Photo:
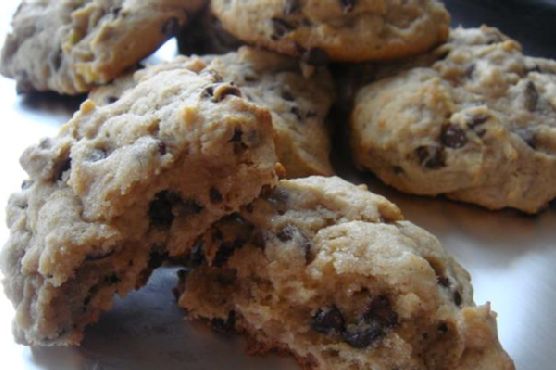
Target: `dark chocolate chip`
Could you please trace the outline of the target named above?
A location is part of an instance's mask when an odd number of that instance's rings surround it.
[[[155,194],[155,197],[149,205],[149,209],[148,214],[152,224],[156,226],[166,227],[170,227],[173,221],[174,217],[172,210],[173,206],[177,203],[182,201],[181,197],[177,193],[165,191]]]
[[[386,296],[380,295],[381,296],[374,297],[371,302],[367,305],[366,309],[362,316],[362,319],[367,322],[376,321],[384,328],[392,327],[396,325],[398,321],[398,316],[396,312],[392,309],[390,302]]]
[[[21,185],[21,190],[25,190],[29,188],[34,184],[34,180],[24,180]]]
[[[160,248],[154,248],[149,254],[148,268],[149,270],[153,270],[161,266],[162,266],[163,263],[169,259],[169,256],[167,251],[160,250]]]
[[[121,279],[116,273],[112,273],[111,275],[105,277],[104,281],[107,283],[111,284],[115,284],[121,281]]]
[[[477,126],[481,125],[487,122],[489,118],[488,116],[484,115],[475,115],[477,116],[472,116],[469,125],[469,127],[473,128]]]
[[[334,333],[342,333],[345,329],[345,322],[344,318],[342,314],[336,306],[320,308],[313,316],[310,323],[311,329],[319,333],[327,334]]]
[[[282,242],[287,242],[293,239],[294,235],[296,231],[296,227],[291,225],[287,225],[279,231],[276,235],[278,239]]]
[[[63,50],[59,49],[54,53],[49,56],[49,58],[50,64],[54,70],[58,71],[61,68],[62,64],[62,51]]]
[[[161,156],[165,155],[167,152],[167,148],[166,144],[162,141],[159,141],[159,152]]]
[[[442,286],[448,288],[450,286],[450,282],[448,278],[444,276],[437,276],[437,283]]]
[[[449,331],[449,328],[447,323],[445,322],[441,322],[437,325],[437,329],[440,333],[445,334]]]
[[[211,187],[210,192],[210,199],[212,204],[219,204],[223,202],[223,198],[222,194],[216,189],[217,188]]]
[[[210,86],[206,88],[201,92],[201,98],[205,99],[210,98],[212,98],[214,91],[214,87]]]
[[[162,25],[161,30],[162,34],[167,38],[171,38],[175,36],[178,32],[180,27],[179,20],[175,17],[173,17],[169,19]]]
[[[122,7],[118,6],[116,7],[115,7],[111,9],[111,13],[115,16],[118,16],[122,9]]]
[[[231,311],[228,316],[227,320],[219,319],[211,319],[211,329],[216,332],[222,334],[232,334],[235,330],[236,316],[235,311]]]
[[[453,296],[454,304],[455,302],[456,306],[461,307],[462,303],[462,298],[461,294],[457,289],[455,292],[454,290]]]
[[[474,73],[476,68],[475,64],[471,64],[466,67],[464,72],[464,76],[469,79],[473,78]]]
[[[295,105],[290,108],[290,113],[294,114],[299,121],[301,121],[302,117],[299,107],[296,105]]]
[[[292,93],[286,90],[283,90],[281,95],[283,99],[290,102],[295,100],[295,97],[291,94]]]
[[[440,140],[444,145],[450,148],[457,149],[463,147],[468,141],[465,131],[459,127],[452,125],[445,125],[442,129],[441,133]]]
[[[105,99],[105,103],[108,104],[112,104],[116,102],[117,100],[118,102],[118,97],[112,96],[107,96]]]
[[[298,13],[301,9],[301,5],[299,0],[287,0],[285,1],[284,10],[284,14],[287,15]]]
[[[438,145],[430,145],[426,146],[421,146],[416,149],[416,153],[421,166],[426,168],[433,169],[437,169],[445,166],[445,152],[444,148]]]
[[[310,65],[326,65],[329,61],[329,57],[327,53],[322,49],[317,47],[313,47],[305,51],[301,56],[301,60],[306,63]]]
[[[537,88],[534,82],[529,80],[526,85],[524,92],[524,107],[530,112],[535,112],[537,108],[539,96]]]
[[[342,336],[345,342],[351,346],[355,348],[365,348],[371,345],[385,336],[385,333],[382,327],[378,323],[374,321],[370,323],[364,323],[359,325],[355,328],[351,328],[344,332]]]
[[[272,20],[272,24],[273,32],[271,38],[274,40],[278,40],[280,39],[286,34],[294,29],[295,28],[291,25],[285,20],[281,18],[273,17]]]
[[[357,1],[355,0],[339,0],[344,12],[344,13],[348,13],[352,11],[355,6]]]
[[[232,137],[229,142],[239,143],[243,141],[242,140],[243,132],[241,128],[235,128],[234,131],[234,133]]]

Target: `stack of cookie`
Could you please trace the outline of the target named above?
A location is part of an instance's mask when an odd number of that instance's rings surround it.
[[[86,327],[110,307],[114,294],[124,295],[145,284],[150,272],[165,262],[185,265],[177,291],[179,305],[187,310],[189,318],[205,319],[219,330],[247,333],[254,353],[277,349],[291,353],[307,369],[514,369],[513,364],[498,342],[495,313],[487,306],[474,305],[469,274],[447,254],[434,236],[403,219],[399,209],[381,196],[333,176],[329,120],[331,107],[341,105],[338,125],[348,132],[354,162],[404,193],[445,196],[494,209],[511,207],[530,213],[539,212],[556,194],[556,61],[523,56],[520,45],[493,28],[449,29],[449,14],[437,0],[214,0],[209,4],[201,0],[88,0],[84,1],[24,1],[18,9],[2,53],[0,72],[16,79],[19,92],[52,90],[64,94],[91,93],[56,138],[46,139],[26,150],[20,161],[30,177],[8,203],[9,240],[2,252],[5,291],[17,309],[14,330],[17,341],[31,345],[78,345]],[[169,38],[177,35],[182,55],[169,62],[142,68],[137,63]],[[349,71],[349,80],[330,72]]]

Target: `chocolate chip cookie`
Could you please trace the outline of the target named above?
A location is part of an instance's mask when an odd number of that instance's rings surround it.
[[[24,151],[21,162],[29,177],[22,185],[22,191],[10,197],[7,218],[11,236],[1,255],[5,292],[16,308],[14,331],[18,342],[33,345],[66,345],[80,343],[86,325],[96,320],[101,312],[109,308],[115,293],[123,295],[145,283],[150,271],[167,258],[188,253],[194,242],[212,223],[253,200],[265,188],[276,184],[276,161],[270,112],[246,101],[238,89],[206,72],[197,73],[186,67],[159,72],[149,77],[146,73],[141,80],[112,104],[98,106],[88,99],[55,138],[46,139]]]
[[[182,281],[177,288],[183,292],[178,303],[188,311],[188,317],[207,319],[215,330],[228,332],[236,330],[246,332],[251,339],[251,351],[260,352],[275,349],[291,352],[306,369],[410,369],[513,370],[513,364],[497,340],[496,315],[488,305],[474,306],[469,274],[448,255],[433,235],[403,219],[399,209],[384,198],[338,178],[311,177],[297,180],[282,180],[274,190],[268,192],[241,211],[218,222],[198,242],[189,259],[190,272],[180,274]]]
[[[303,0],[273,0],[269,1],[247,0],[212,0],[212,11],[221,21],[225,29],[241,40],[269,48],[282,53],[299,56],[308,64],[322,64],[329,61],[356,62],[391,59],[410,55],[425,51],[446,39],[448,35],[449,16],[443,5],[435,0],[411,0],[407,1],[383,0],[323,0],[319,1]]]
[[[155,50],[166,40],[174,36],[187,21],[191,15],[201,9],[206,0],[167,0],[157,1],[149,0],[140,2],[132,0],[87,0],[83,1],[65,0],[30,1],[23,0],[12,20],[12,32],[8,35],[3,48],[0,61],[0,71],[4,76],[16,78],[18,92],[41,91],[49,90],[65,94],[76,94],[88,91],[96,85],[105,84]]]
[[[417,62],[396,70],[391,68],[376,81],[363,88],[357,95],[351,118],[351,140],[354,157],[359,166],[371,170],[385,182],[404,192],[428,195],[444,194],[450,198],[483,206],[492,209],[511,207],[530,213],[538,212],[556,196],[556,109],[556,61],[525,56],[517,42],[506,37],[496,29],[484,27],[476,29],[453,29],[449,42]]]
[[[200,57],[179,57],[172,62],[144,69],[136,73],[135,80],[140,80],[145,73],[151,75],[165,69],[180,68],[187,64],[189,68],[199,68],[199,63],[205,63],[205,69],[217,78],[230,83],[239,88],[247,99],[269,109],[272,114],[273,125],[275,133],[275,142],[278,159],[285,168],[287,177],[292,178],[314,175],[330,175],[334,173],[329,160],[330,148],[329,131],[325,119],[334,100],[334,86],[331,76],[325,67],[315,68],[310,77],[305,78],[296,60],[291,58],[249,47],[242,47],[236,52],[220,55],[208,55]],[[111,86],[104,86],[90,95],[95,101],[108,102],[117,98],[126,88],[133,84],[131,77],[124,77]]]

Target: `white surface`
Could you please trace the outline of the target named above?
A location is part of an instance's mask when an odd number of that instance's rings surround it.
[[[374,182],[369,186],[376,191],[387,195],[402,208],[407,218],[436,234],[447,248],[472,273],[475,289],[475,301],[480,304],[489,301],[499,314],[499,331],[502,342],[520,370],[556,369],[556,270],[556,208],[552,207],[537,217],[528,217],[512,212],[492,212],[443,200],[427,199],[400,195]],[[2,355],[0,368],[12,370],[25,369],[255,369],[297,369],[293,361],[276,357],[254,358],[245,356],[242,351],[244,344],[238,338],[227,338],[212,334],[202,325],[185,323],[182,318],[183,313],[175,307],[171,294],[174,278],[170,270],[157,271],[147,288],[116,302],[115,308],[103,316],[99,323],[90,329],[81,348],[27,348],[14,344],[9,328],[13,310],[4,295],[0,294],[0,350]],[[0,153],[2,180],[0,184],[0,208],[5,204],[10,193],[18,190],[25,175],[18,163],[18,157],[25,147],[45,136],[54,136],[59,125],[67,120],[76,105],[75,100],[68,104],[62,99],[50,96],[16,96],[13,81],[0,78],[0,111],[2,116],[3,132],[0,136]],[[9,17],[16,4],[10,1],[0,4],[0,33],[4,34]],[[8,236],[4,213],[0,211],[0,240],[5,241]]]

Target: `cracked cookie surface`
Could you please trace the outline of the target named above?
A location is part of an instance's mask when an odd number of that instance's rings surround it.
[[[483,27],[476,29],[453,29],[448,43],[419,59],[416,64],[398,68],[387,67],[376,73],[382,77],[363,88],[357,95],[351,118],[351,141],[354,158],[359,166],[371,170],[385,182],[404,192],[428,195],[444,194],[453,199],[476,204],[492,209],[511,207],[530,213],[537,212],[548,204],[556,195],[554,184],[556,177],[556,61],[522,55],[521,45],[492,28]]]
[[[411,0],[407,1],[387,0],[365,0],[351,1],[329,0],[272,0],[263,2],[256,0],[213,0],[211,4],[213,13],[220,19],[224,28],[239,39],[251,43],[282,53],[299,56],[309,64],[322,64],[329,61],[350,62],[360,62],[368,60],[381,60],[397,58],[423,52],[446,39],[448,34],[449,16],[443,5],[435,0]]]
[[[189,317],[209,320],[216,331],[244,331],[251,339],[251,352],[263,352],[274,349],[289,351],[307,369],[406,369],[511,370],[514,365],[497,341],[496,316],[488,306],[475,306],[472,299],[472,289],[468,273],[448,255],[433,235],[403,219],[399,209],[384,198],[338,178],[312,177],[298,180],[281,180],[275,189],[266,193],[239,213],[218,222],[198,241],[189,258],[189,272],[181,275],[179,304],[187,310]]]
[[[118,0],[55,0],[39,1],[23,0],[12,20],[12,30],[5,42],[1,56],[0,71],[4,76],[16,78],[18,92],[41,91],[54,91],[65,94],[76,94],[89,91],[95,86],[107,83],[154,51],[166,40],[176,35],[178,31],[188,20],[191,15],[201,9],[205,0],[164,0],[160,1]]]
[[[235,211],[258,196],[262,188],[276,184],[274,144],[271,117],[267,110],[246,101],[236,87],[215,79],[212,74],[200,72],[193,64],[144,77],[114,103],[100,106],[88,99],[55,138],[47,138],[24,152],[20,162],[30,177],[23,183],[22,191],[9,198],[7,219],[11,234],[1,256],[5,292],[16,308],[14,332],[18,342],[31,345],[58,345],[79,344],[84,328],[110,306],[115,293],[123,295],[145,283],[149,273],[168,257],[186,254],[199,235],[218,219]]]

